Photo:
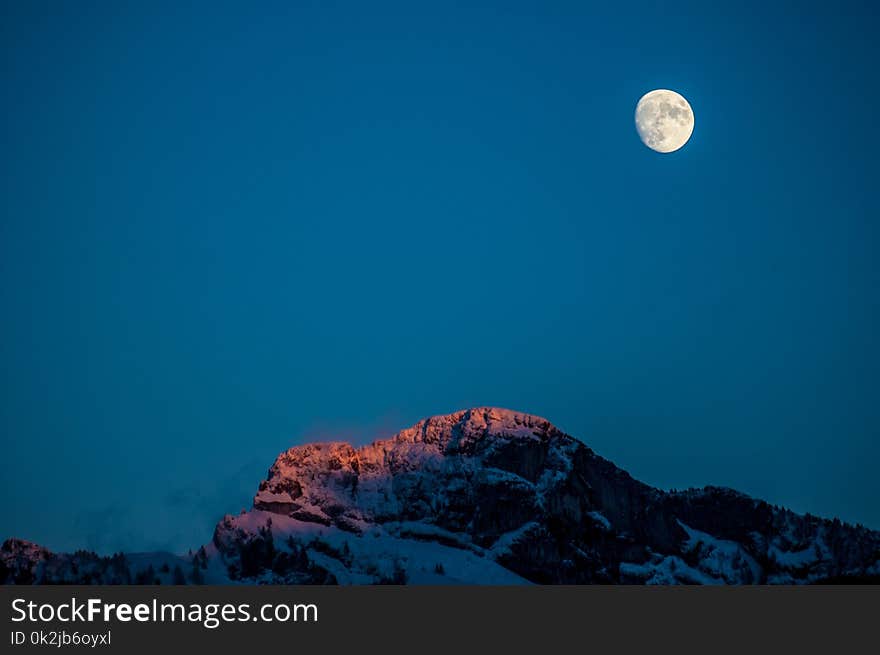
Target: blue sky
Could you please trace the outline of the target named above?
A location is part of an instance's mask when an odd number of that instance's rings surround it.
[[[878,348],[878,151],[875,17],[869,3],[331,3],[7,3],[2,8],[2,214],[0,218],[0,426],[3,442],[0,536],[22,536],[56,548],[182,549],[208,541],[215,520],[243,507],[279,450],[317,438],[367,442],[432,415],[485,404],[543,415],[646,482],[665,488],[709,484],[728,485],[779,504],[880,528]],[[680,91],[695,109],[696,131],[682,151],[660,156],[640,144],[632,120],[639,96],[657,87]]]

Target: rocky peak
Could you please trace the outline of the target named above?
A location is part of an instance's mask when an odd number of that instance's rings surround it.
[[[450,447],[454,450],[461,450],[486,438],[492,438],[508,440],[516,438],[535,438],[539,439],[564,435],[546,419],[532,415],[494,407],[480,407],[432,417],[420,421],[415,425],[398,433],[388,441],[375,443],[411,443],[420,442],[436,444],[444,451]]]
[[[540,502],[540,490],[564,477],[571,468],[571,455],[582,445],[553,426],[546,419],[505,409],[482,407],[425,419],[389,438],[358,448],[342,442],[318,443],[291,448],[277,458],[254,499],[254,508],[359,532],[369,523],[403,513],[421,518],[443,512],[444,502],[454,502],[461,478],[473,479],[482,487],[505,485],[507,495],[528,496],[528,507]]]
[[[403,524],[406,532],[475,551],[528,580],[540,582],[598,582],[645,581],[714,582],[809,581],[849,575],[876,575],[878,533],[797,516],[732,490],[715,487],[670,494],[643,484],[543,418],[500,408],[480,407],[428,418],[386,439],[358,448],[339,442],[313,444],[292,448],[278,457],[254,499],[254,514],[246,519],[230,518],[226,527],[218,527],[218,543],[230,546],[229,532],[263,514],[294,521],[298,531],[339,530],[357,537],[373,534],[399,535]]]

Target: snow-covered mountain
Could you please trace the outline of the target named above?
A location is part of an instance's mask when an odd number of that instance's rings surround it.
[[[791,512],[728,489],[714,487],[669,493],[645,485],[540,417],[496,408],[478,408],[426,419],[386,440],[356,449],[343,441],[294,447],[278,456],[255,495],[252,509],[237,516],[228,515],[216,526],[212,542],[187,555],[145,554],[101,558],[91,553],[53,554],[27,541],[9,540],[0,547],[0,580],[22,583],[72,582],[373,584],[378,583],[445,584],[595,583],[702,584],[806,583],[880,581],[880,532]]]

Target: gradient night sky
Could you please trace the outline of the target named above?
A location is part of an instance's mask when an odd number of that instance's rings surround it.
[[[880,528],[880,459],[878,199],[878,49],[871,3],[601,3],[461,3],[322,3],[209,3],[195,9],[149,3],[4,2],[0,21],[3,103],[0,244],[0,425],[3,441],[0,538],[15,535],[60,548],[184,549],[208,541],[217,518],[245,506],[277,453],[293,444],[333,437],[363,443],[433,415],[478,405],[498,405],[542,415],[644,481],[664,488],[724,484],[788,507]],[[697,125],[689,145],[669,156],[650,152],[637,139],[632,114],[639,96],[657,86],[680,91],[694,107]]]

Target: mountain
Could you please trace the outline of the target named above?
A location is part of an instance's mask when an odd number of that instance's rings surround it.
[[[388,439],[357,448],[343,442],[316,443],[292,448],[278,456],[256,493],[252,510],[221,519],[210,543],[185,556],[156,553],[99,557],[93,553],[55,554],[26,541],[10,539],[0,547],[0,578],[8,583],[92,582],[105,583],[191,583],[360,584],[391,583],[432,584],[581,584],[585,583],[684,584],[785,584],[880,581],[880,532],[782,509],[729,489],[714,487],[667,493],[638,481],[541,417],[495,408],[479,408],[428,418]]]

